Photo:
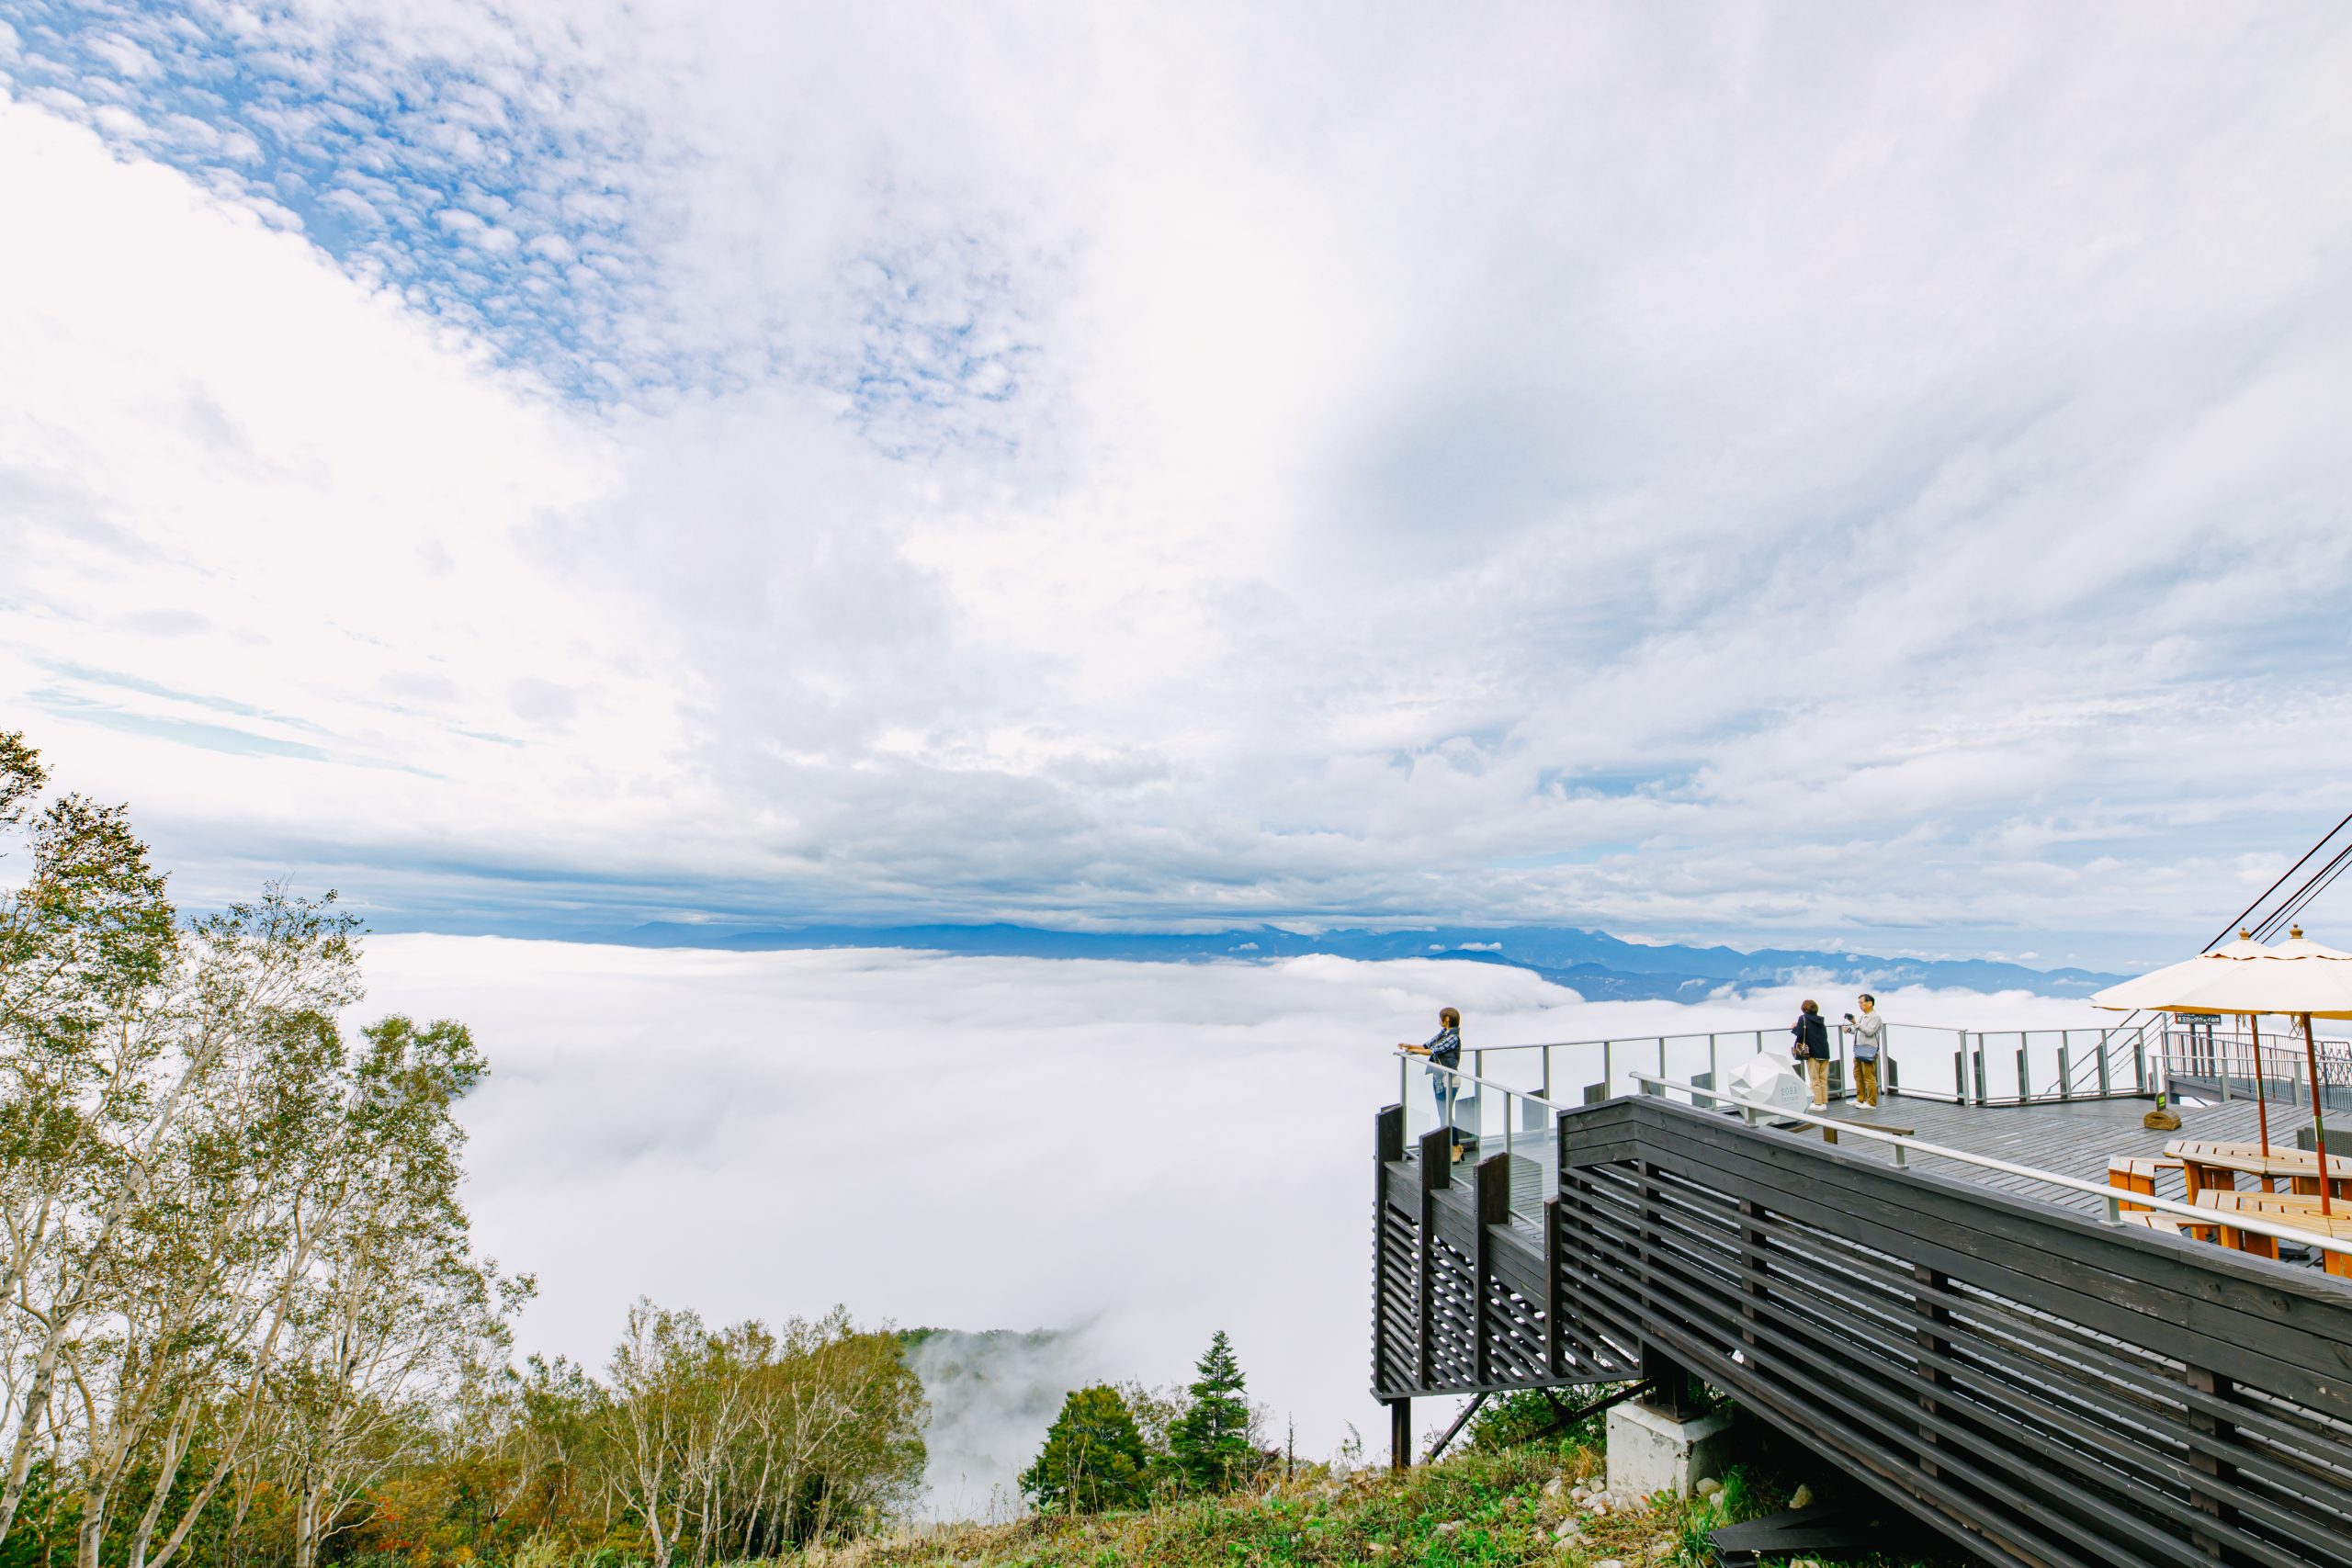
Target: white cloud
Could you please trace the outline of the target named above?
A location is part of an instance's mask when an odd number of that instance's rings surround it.
[[[1170,964],[958,958],[876,951],[732,954],[432,936],[374,940],[363,1020],[395,1010],[470,1023],[493,1069],[464,1111],[476,1238],[508,1268],[537,1272],[542,1294],[520,1325],[523,1348],[600,1361],[639,1293],[721,1320],[816,1313],[842,1302],[865,1321],[972,1329],[1082,1328],[1070,1375],[1175,1382],[1219,1326],[1231,1332],[1257,1399],[1296,1419],[1302,1452],[1329,1453],[1351,1424],[1376,1438],[1363,1324],[1373,1114],[1398,1092],[1394,1041],[1426,1037],[1440,1005],[1461,1007],[1470,1046],[1783,1027],[1796,992],[1702,1005],[1588,1003],[1521,970],[1453,960]],[[1988,1029],[2099,1022],[2078,1005],[2016,996],[1885,992],[1882,1007],[1896,1021]],[[966,1473],[951,1499],[984,1506],[990,1478]],[[957,1434],[962,1463],[1008,1447]],[[1597,1055],[1560,1054],[1559,1072],[1597,1071]]]
[[[0,420],[26,571],[2,659],[50,735],[208,858],[214,885],[292,863],[350,878],[427,919],[461,902],[619,919],[661,908],[1056,918],[1460,915],[1967,948],[2047,928],[2203,936],[2327,820],[2346,755],[2345,401],[2352,325],[2326,260],[2352,238],[2337,93],[2352,34],[2324,8],[2078,28],[2035,10],[1905,11],[1831,28],[1799,12],[1507,11],[1474,28],[1194,8],[1141,17],[1035,10],[902,24],[885,8],[819,18],[725,6],[481,8],[408,1],[299,7],[275,23],[268,91],[219,126],[220,199],[313,225],[345,272],[51,121],[99,112],[31,74],[5,127],[21,228],[54,242],[7,253],[6,325],[38,345]],[[70,661],[303,719],[316,758],[184,758],[190,730],[124,732],[126,696],[56,671]],[[168,128],[167,88],[92,41],[74,71]],[[168,608],[230,627],[197,653],[117,626]],[[325,168],[282,151],[347,119],[363,127]],[[411,76],[432,77],[396,134],[366,131]]]

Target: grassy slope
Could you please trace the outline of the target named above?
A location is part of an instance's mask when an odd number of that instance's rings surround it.
[[[1232,1568],[1281,1564],[1415,1565],[1419,1568],[1509,1568],[1530,1564],[1591,1565],[1614,1558],[1628,1565],[1710,1563],[1708,1530],[1785,1506],[1776,1485],[1735,1471],[1723,1495],[1713,1502],[1663,1503],[1648,1513],[1584,1520],[1585,1540],[1563,1545],[1553,1535],[1567,1502],[1544,1496],[1544,1484],[1559,1475],[1579,1480],[1601,1468],[1598,1449],[1465,1453],[1401,1477],[1367,1470],[1337,1480],[1320,1472],[1257,1494],[1172,1504],[1153,1509],[1073,1521],[1031,1518],[1006,1525],[954,1527],[933,1535],[870,1542],[808,1558],[832,1568]]]

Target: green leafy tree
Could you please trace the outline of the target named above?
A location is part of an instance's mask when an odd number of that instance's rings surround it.
[[[1037,1460],[1018,1479],[1023,1491],[1040,1510],[1077,1514],[1142,1506],[1148,1499],[1148,1456],[1140,1432],[1124,1397],[1115,1387],[1099,1385],[1071,1392],[1050,1429]]]
[[[1252,1416],[1246,1396],[1244,1379],[1225,1331],[1218,1330],[1197,1365],[1186,1408],[1170,1425],[1169,1438],[1173,1459],[1190,1486],[1202,1491],[1223,1492],[1245,1479],[1259,1458],[1251,1441]]]
[[[24,736],[0,734],[0,1568],[413,1568],[643,1562],[676,1568],[761,1560],[871,1534],[907,1510],[922,1484],[925,1395],[892,1330],[858,1328],[840,1308],[820,1319],[708,1328],[691,1314],[634,1313],[608,1385],[568,1362],[512,1368],[506,1322],[534,1289],[476,1256],[462,1197],[465,1134],[456,1111],[488,1066],[464,1026],[392,1017],[349,1036],[340,1021],[362,998],[357,921],[335,905],[267,886],[258,900],[184,923],[125,808],[56,790]],[[1079,1441],[1050,1490],[1091,1506],[1129,1500],[1144,1451],[1130,1410],[1124,1441]]]
[[[145,1164],[169,1132],[198,1062],[184,1063],[176,1085],[169,1080],[171,1032],[158,1026],[162,988],[178,945],[173,908],[125,809],[67,793],[35,809],[48,776],[20,732],[0,733],[0,855],[21,841],[30,862],[0,894],[0,1293],[31,1326],[23,1345],[9,1348],[27,1377],[0,1395],[0,1538],[6,1538],[23,1502],[62,1372],[70,1388],[75,1372],[65,1358],[101,1303],[108,1269],[143,1187]]]
[[[1188,1481],[1172,1456],[1170,1437],[1174,1423],[1187,1408],[1183,1386],[1176,1383],[1157,1389],[1135,1381],[1114,1384],[1126,1402],[1138,1427],[1148,1458],[1145,1478],[1148,1494],[1154,1501],[1182,1495],[1188,1488]]]

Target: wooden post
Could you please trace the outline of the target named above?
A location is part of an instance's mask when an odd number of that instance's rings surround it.
[[[1421,1189],[1417,1241],[1415,1319],[1417,1385],[1427,1390],[1434,1381],[1432,1334],[1437,1192],[1451,1186],[1453,1127],[1442,1126],[1424,1135],[1419,1142]]]
[[[1758,1323],[1759,1314],[1754,1303],[1763,1300],[1769,1292],[1765,1280],[1769,1267],[1766,1257],[1768,1238],[1759,1223],[1766,1212],[1754,1199],[1740,1198],[1737,1208],[1743,1221],[1740,1233],[1743,1272],[1743,1295],[1747,1299],[1741,1307],[1742,1342],[1752,1349],[1759,1344]]]
[[[1920,1324],[1915,1330],[1915,1339],[1920,1353],[1914,1367],[1922,1386],[1917,1398],[1922,1412],[1932,1416],[1940,1407],[1934,1391],[1950,1386],[1950,1374],[1934,1365],[1931,1357],[1947,1357],[1950,1344],[1945,1332],[1951,1321],[1949,1309],[1928,1295],[1927,1292],[1947,1290],[1950,1277],[1924,1265],[1914,1265],[1914,1278],[1923,1289],[1914,1298]],[[1938,1444],[1938,1437],[1924,1422],[1917,1431],[1923,1450],[1931,1450]],[[1939,1473],[1936,1461],[1923,1452],[1921,1467],[1930,1477]]]
[[[1687,1369],[1664,1349],[1644,1339],[1640,1354],[1640,1379],[1654,1383],[1653,1392],[1642,1402],[1679,1420],[1687,1420],[1700,1412],[1691,1393],[1691,1380]]]
[[[1565,1287],[1566,1259],[1561,1235],[1563,1223],[1560,1194],[1556,1191],[1545,1199],[1543,1209],[1544,1234],[1544,1251],[1546,1280],[1544,1348],[1547,1371],[1554,1379],[1564,1379],[1567,1376],[1565,1324],[1567,1310]]]
[[[1396,1399],[1387,1403],[1391,1417],[1391,1469],[1401,1472],[1411,1468],[1413,1438],[1410,1399]]]
[[[2192,1439],[2188,1458],[2193,1470],[2220,1483],[2234,1479],[2234,1467],[2204,1443]],[[2234,1438],[2234,1425],[2207,1412],[2191,1408],[2188,1421],[2192,1432],[2214,1446]],[[2189,1486],[2191,1505],[2220,1523],[2234,1521],[2236,1510],[2219,1495],[2191,1481]],[[2232,1382],[2226,1376],[2192,1365],[2185,1369],[2190,1388],[2216,1398],[2228,1398]],[[2201,1553],[2219,1559],[2223,1553],[2223,1541],[2203,1531],[2191,1529],[2190,1540]]]
[[[1392,1290],[1401,1291],[1401,1282],[1396,1280],[1386,1245],[1390,1164],[1404,1157],[1405,1108],[1399,1104],[1383,1108],[1375,1121],[1375,1197],[1374,1243],[1375,1269],[1374,1285],[1373,1345],[1373,1377],[1375,1390],[1385,1384],[1385,1348],[1388,1333],[1384,1321],[1384,1308]]]
[[[1476,1168],[1476,1224],[1474,1239],[1473,1269],[1476,1382],[1483,1386],[1495,1381],[1491,1360],[1491,1346],[1495,1337],[1488,1321],[1494,1275],[1491,1227],[1509,1224],[1510,1156],[1498,1154],[1480,1161]]]
[[[1637,1262],[1641,1309],[1645,1319],[1656,1316],[1657,1309],[1655,1283],[1654,1256],[1662,1249],[1662,1240],[1658,1234],[1660,1196],[1657,1183],[1657,1167],[1646,1158],[1636,1163],[1641,1180],[1637,1241]]]

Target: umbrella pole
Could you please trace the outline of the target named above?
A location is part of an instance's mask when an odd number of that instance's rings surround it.
[[[2258,1028],[2258,1015],[2249,1014],[2248,1024],[2252,1039],[2254,1077],[2257,1098],[2258,1118],[2262,1155],[2267,1160],[2270,1155],[2270,1143],[2267,1132],[2267,1105]],[[2266,1177],[2265,1190],[2269,1190]]]
[[[2318,1168],[2322,1214],[2330,1215],[2330,1183],[2327,1165],[2320,1081],[2317,1067],[2315,1044],[2311,1016],[2308,1012],[2302,1016],[2312,1094],[2312,1111]]]

